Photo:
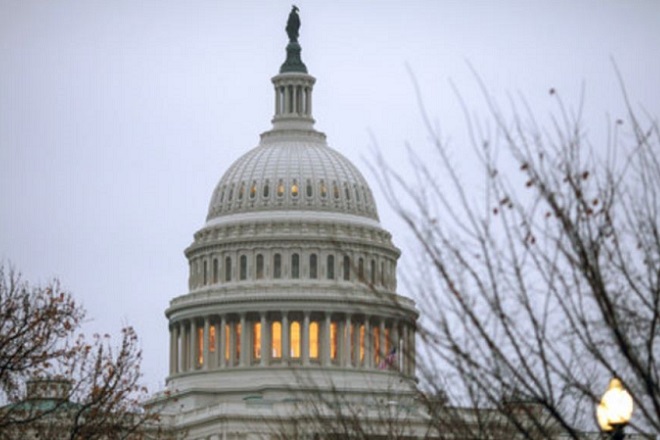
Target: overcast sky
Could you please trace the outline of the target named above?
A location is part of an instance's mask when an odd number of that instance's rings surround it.
[[[271,79],[283,61],[287,39],[284,28],[292,1],[158,0],[57,1],[0,0],[0,261],[13,263],[30,281],[43,282],[55,276],[89,309],[88,330],[117,334],[122,324],[134,325],[142,339],[146,380],[152,390],[161,386],[167,373],[169,336],[164,311],[170,299],[187,292],[187,266],[183,251],[203,224],[212,191],[229,164],[258,143],[258,134],[269,129],[274,105]],[[555,87],[567,103],[577,106],[583,86],[585,91],[584,113],[589,132],[597,134],[606,127],[606,116],[626,116],[611,59],[617,63],[633,103],[660,116],[660,1],[326,1],[300,0],[302,56],[311,74],[318,78],[314,94],[316,127],[328,135],[329,144],[353,160],[373,184],[383,221],[400,247],[405,233],[391,216],[367,167],[374,135],[381,150],[395,162],[402,158],[405,142],[422,150],[427,142],[409,70],[418,79],[428,111],[449,139],[459,143],[464,123],[449,82],[456,84],[471,111],[485,115],[470,64],[496,97],[521,94],[541,116],[553,107],[547,91]]]

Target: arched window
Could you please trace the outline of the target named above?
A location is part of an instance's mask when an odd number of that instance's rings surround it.
[[[350,193],[350,189],[349,184],[345,182],[344,185],[345,190],[345,194],[346,200],[350,200],[351,198]]]
[[[301,355],[301,326],[299,321],[293,321],[290,326],[290,355],[292,359],[299,359]]]
[[[247,276],[247,256],[243,254],[240,258],[239,279],[242,280],[246,280]]]
[[[217,258],[214,258],[213,261],[213,283],[215,284],[219,282],[219,263]]]
[[[317,276],[318,270],[317,255],[315,254],[311,254],[309,258],[309,275],[311,279],[316,279],[318,275]]]
[[[269,181],[270,180],[266,179],[264,184],[262,194],[264,198],[268,198],[269,194]]]
[[[261,336],[261,322],[256,322],[253,326],[252,330],[252,335],[253,359],[257,360],[261,358],[261,343],[262,345]]]
[[[343,279],[347,281],[350,280],[350,257],[348,256],[344,256],[343,261]]]
[[[225,262],[225,281],[227,282],[231,281],[232,272],[231,267],[231,257],[226,257]]]
[[[250,190],[250,199],[254,199],[256,195],[257,191],[257,184],[256,180],[253,180]]]
[[[335,271],[335,267],[334,255],[329,255],[327,256],[326,273],[327,279],[334,279],[335,275],[334,273]]]
[[[215,353],[216,349],[216,325],[211,325],[209,328],[209,350],[211,353]]]
[[[291,195],[293,198],[297,198],[299,194],[299,186],[297,180],[298,179],[293,179],[293,181],[291,187]]]
[[[316,321],[312,321],[309,326],[309,355],[310,359],[319,359],[319,323]]]
[[[232,201],[234,188],[234,184],[231,184],[228,197],[228,201]]]
[[[359,352],[360,362],[363,363],[364,361],[365,350],[366,332],[365,325],[361,323],[359,333]]]
[[[284,183],[282,179],[279,179],[279,180],[277,188],[277,197],[279,198],[283,197],[284,193]]]
[[[373,286],[376,282],[376,264],[375,260],[372,259],[370,263],[370,282]]]
[[[356,199],[356,202],[360,202],[360,196],[359,189],[356,183],[354,186],[354,187]]]
[[[321,179],[320,182],[320,194],[323,199],[327,198],[327,188],[323,179]]]
[[[358,263],[358,279],[360,282],[364,282],[365,281],[364,272],[364,262],[363,258],[359,258]]]
[[[300,276],[299,258],[299,254],[295,253],[291,255],[291,278],[294,279],[298,279]]]
[[[274,321],[271,326],[271,352],[273,358],[282,358],[282,325],[280,321]]]
[[[333,191],[334,199],[337,200],[340,198],[340,194],[339,187],[336,181],[333,181]]]
[[[264,277],[264,258],[262,254],[258,254],[256,257],[256,278],[259,279],[263,279]]]
[[[208,283],[208,271],[207,262],[205,259],[203,262],[203,285],[207,285]]]
[[[282,274],[281,269],[282,265],[281,256],[279,253],[275,253],[277,254],[274,254],[273,265],[273,278],[278,279],[280,279]]]
[[[241,182],[239,189],[238,200],[242,200],[244,195],[245,189],[245,182]]]
[[[311,179],[307,179],[306,182],[306,196],[308,197],[312,197],[313,195],[313,188],[312,184]]]

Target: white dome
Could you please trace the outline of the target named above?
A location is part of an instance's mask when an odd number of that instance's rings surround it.
[[[264,134],[260,145],[246,153],[232,164],[215,188],[210,203],[207,221],[224,215],[247,212],[283,210],[287,211],[310,210],[337,212],[362,216],[378,220],[377,210],[370,188],[361,173],[347,158],[325,144],[323,135],[317,132],[295,139],[272,131]]]

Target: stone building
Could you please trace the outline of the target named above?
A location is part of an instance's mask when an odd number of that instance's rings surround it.
[[[312,114],[314,78],[301,60],[296,9],[289,18],[286,60],[272,81],[274,88],[274,115],[271,129],[261,134],[260,144],[243,155],[228,168],[213,191],[205,224],[195,233],[193,243],[184,251],[190,266],[189,292],[172,300],[166,312],[170,334],[170,358],[167,391],[152,402],[162,406],[166,423],[189,439],[261,438],[282,430],[301,430],[296,424],[323,410],[332,419],[332,404],[321,407],[318,402],[334,402],[337,406],[395,404],[415,395],[415,333],[417,314],[413,301],[397,294],[396,267],[400,252],[392,243],[391,234],[381,227],[372,191],[359,170],[346,158],[327,144],[325,135],[315,129]]]

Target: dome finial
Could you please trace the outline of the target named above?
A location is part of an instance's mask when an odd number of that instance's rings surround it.
[[[298,42],[300,24],[301,26],[300,18],[298,14],[299,9],[296,5],[292,5],[292,9],[289,15],[286,27],[286,31],[289,38],[289,42],[286,48],[287,54],[286,60],[280,69],[280,73],[291,72],[298,72],[307,73],[307,69],[300,56],[301,51],[301,47]]]

